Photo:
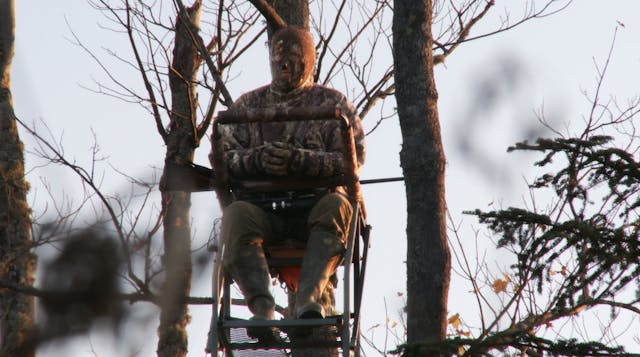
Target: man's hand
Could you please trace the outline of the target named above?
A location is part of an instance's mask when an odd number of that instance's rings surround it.
[[[293,147],[286,143],[280,142],[270,142],[272,143],[267,143],[263,149],[261,157],[261,163],[264,170],[267,174],[278,176],[285,176],[289,174],[289,166],[295,150]]]

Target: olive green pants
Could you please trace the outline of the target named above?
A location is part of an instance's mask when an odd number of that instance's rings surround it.
[[[223,267],[239,286],[250,308],[254,299],[260,297],[274,298],[269,291],[270,283],[269,271],[263,247],[287,239],[293,238],[306,240],[305,256],[301,269],[296,300],[296,306],[309,302],[318,302],[330,276],[334,273],[341,254],[343,253],[354,208],[346,197],[337,193],[327,193],[309,210],[292,212],[276,212],[268,211],[246,201],[235,201],[225,208],[222,216],[221,238],[224,246],[223,259]]]

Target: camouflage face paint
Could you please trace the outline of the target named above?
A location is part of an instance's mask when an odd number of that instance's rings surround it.
[[[283,92],[288,92],[313,81],[313,73],[315,62],[315,48],[310,34],[306,31],[290,27],[279,30],[273,37],[270,49],[270,62],[272,78],[272,87],[277,90]]]

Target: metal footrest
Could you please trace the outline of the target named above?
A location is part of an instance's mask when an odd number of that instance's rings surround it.
[[[333,316],[322,319],[247,320],[241,319],[229,319],[220,321],[218,328],[220,342],[225,346],[225,350],[232,350],[234,356],[291,356],[292,351],[311,350],[326,350],[322,355],[335,356],[342,355],[342,351],[347,345],[342,342],[343,322],[343,316]],[[278,329],[280,341],[262,341],[248,336],[247,329],[254,327],[274,327]],[[295,333],[295,329],[310,328],[309,335],[302,337]],[[300,355],[293,351],[293,356]]]

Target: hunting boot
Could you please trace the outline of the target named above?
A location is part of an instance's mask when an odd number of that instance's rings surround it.
[[[275,301],[269,290],[270,282],[266,259],[261,246],[257,245],[245,245],[233,258],[227,256],[225,267],[233,279],[238,285],[244,296],[248,307],[252,314],[251,320],[273,320],[275,311]],[[277,329],[268,327],[249,327],[246,332],[249,337],[258,339],[263,343],[267,343],[274,342],[279,340],[279,333]]]
[[[328,346],[334,345],[340,330],[334,326],[324,326],[319,328],[311,329],[307,328],[305,333],[298,331],[300,330],[290,332],[289,337],[294,344],[305,345],[314,344],[318,345],[325,341]],[[291,353],[291,357],[339,357],[339,350],[335,347],[319,347],[308,347],[292,348]],[[321,303],[327,316],[332,316],[337,314],[335,307],[335,294],[334,290],[337,285],[337,279],[335,273],[326,286],[321,299]],[[295,313],[295,292],[290,291],[288,295],[289,299],[289,306]],[[289,316],[289,318],[294,317],[296,316]]]
[[[265,228],[268,224],[265,213],[256,206],[244,201],[235,201],[224,209],[221,235],[224,252],[222,262],[224,270],[229,273],[242,292],[248,307],[253,314],[252,320],[274,320],[275,304],[274,299],[270,292],[270,279],[268,266],[263,248]],[[267,340],[280,335],[275,330],[266,327],[261,328],[248,328],[247,333],[250,337]]]
[[[254,315],[249,320],[273,320],[274,318],[275,303],[272,296],[257,296],[252,299],[249,308]],[[247,335],[252,338],[258,339],[263,344],[273,344],[281,341],[279,330],[275,327],[252,326],[247,328]]]
[[[299,318],[324,318],[326,312],[322,304],[322,295],[341,258],[344,253],[344,245],[336,235],[326,232],[311,232],[307,244],[299,278],[298,289],[296,296],[296,316]]]

